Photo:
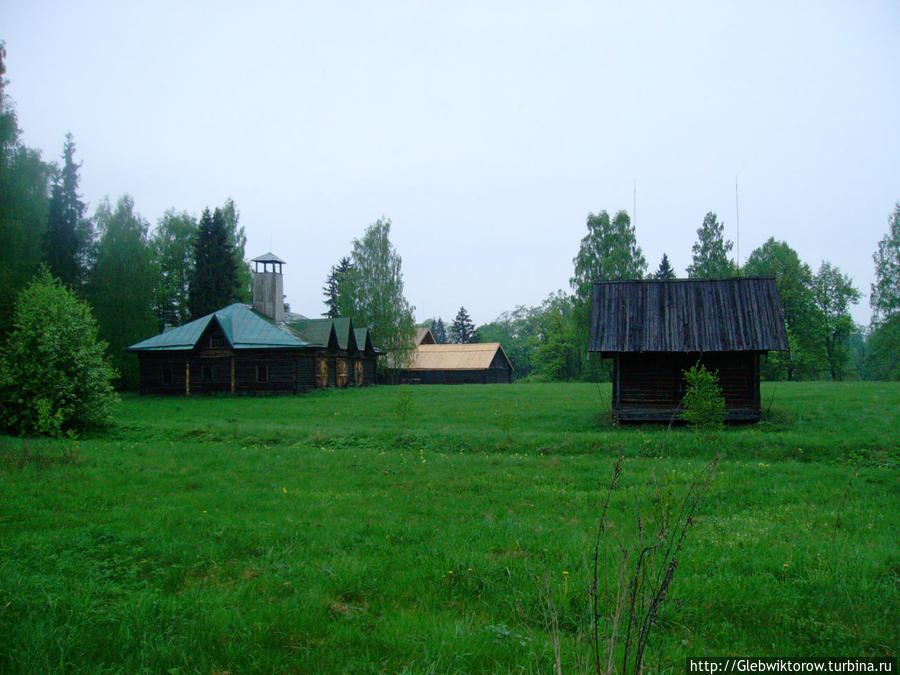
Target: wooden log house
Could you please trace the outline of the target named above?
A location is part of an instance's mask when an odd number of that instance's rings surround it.
[[[734,278],[718,280],[683,280],[607,281],[594,284],[589,351],[605,359],[612,359],[612,413],[617,420],[628,422],[644,421],[666,423],[680,418],[686,386],[683,372],[698,362],[717,372],[725,401],[728,422],[752,422],[760,420],[760,359],[770,351],[789,350],[782,309],[775,280],[771,278]]]
[[[311,320],[285,316],[282,291],[282,260],[270,253],[254,259],[253,308],[237,303],[128,347],[139,359],[141,393],[183,394],[225,392],[274,392],[297,393],[313,388],[374,384],[378,356],[383,353],[374,347],[368,329],[354,329],[350,318]]]

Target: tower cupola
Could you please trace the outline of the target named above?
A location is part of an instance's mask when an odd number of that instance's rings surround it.
[[[261,313],[277,322],[281,322],[284,317],[284,304],[282,268],[285,262],[277,256],[270,252],[251,260],[255,265],[253,280],[253,292],[252,302],[254,311]]]

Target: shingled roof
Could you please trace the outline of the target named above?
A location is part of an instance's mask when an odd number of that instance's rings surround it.
[[[691,279],[599,282],[594,285],[589,351],[605,353],[626,352],[688,352],[789,350],[788,342],[778,290],[774,278],[734,278],[718,280],[697,280]]]
[[[183,351],[193,349],[211,322],[216,321],[221,327],[232,348],[239,349],[283,348],[303,348],[309,346],[307,342],[277,326],[242,303],[235,303],[224,308],[183,325],[137,343],[129,347],[128,351]]]

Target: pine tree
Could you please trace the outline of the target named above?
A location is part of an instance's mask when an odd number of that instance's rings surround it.
[[[337,265],[331,267],[323,289],[324,303],[326,307],[326,311],[322,316],[329,318],[336,318],[341,316],[342,300],[341,298],[342,288],[346,288],[346,282],[352,269],[352,264],[350,258],[345,256],[340,259]]]
[[[449,342],[447,332],[442,318],[438,317],[433,323],[431,327],[431,331],[437,344],[446,344]]]
[[[727,254],[733,247],[733,242],[724,239],[724,223],[718,222],[715,212],[708,212],[704,218],[702,225],[697,231],[698,237],[692,248],[692,263],[687,269],[688,276],[692,278],[711,279],[732,277],[736,271],[735,263],[727,258]]]
[[[452,341],[459,344],[467,344],[472,342],[475,331],[475,327],[464,305],[459,310],[451,326],[450,332]]]
[[[75,146],[72,134],[68,133],[65,138],[63,153],[63,166],[54,177],[49,207],[47,227],[44,234],[44,247],[45,257],[50,273],[72,288],[79,288],[86,279],[90,258],[89,253],[93,237],[90,222],[84,219],[86,208],[78,193],[80,163],[74,161]]]
[[[666,253],[664,253],[661,260],[657,271],[653,274],[652,279],[661,280],[676,279],[676,275],[674,270],[671,266]]]
[[[194,267],[190,285],[189,298],[191,316],[195,319],[220,309],[239,300],[240,296],[237,267],[232,246],[228,240],[228,233],[222,211],[217,208],[212,215],[207,207],[203,212],[194,246]]]

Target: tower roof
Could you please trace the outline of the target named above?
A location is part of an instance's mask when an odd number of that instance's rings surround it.
[[[270,252],[263,255],[252,259],[251,262],[268,263],[275,263],[286,264],[286,262],[277,256]]]

